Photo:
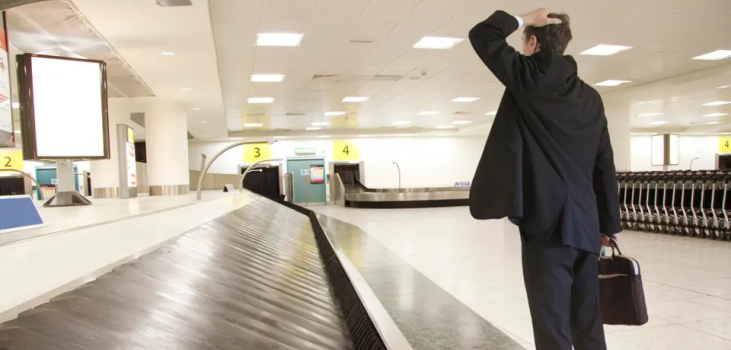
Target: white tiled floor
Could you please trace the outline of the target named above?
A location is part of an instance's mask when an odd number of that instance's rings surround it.
[[[527,348],[533,349],[532,330],[522,279],[519,236],[514,226],[504,221],[474,221],[465,207],[455,208],[388,210],[348,209],[340,207],[330,206],[316,209],[323,213],[358,226],[411,265]],[[641,264],[651,322],[642,327],[606,327],[608,346],[610,350],[667,349],[731,349],[731,243],[635,232],[626,232],[621,235],[620,246],[625,254],[638,259]]]

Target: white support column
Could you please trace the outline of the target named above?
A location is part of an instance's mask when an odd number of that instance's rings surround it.
[[[175,102],[155,99],[145,106],[145,122],[147,165],[147,172],[151,196],[188,194],[190,190],[188,158],[187,118],[185,105]]]
[[[608,127],[614,153],[615,165],[617,171],[631,171],[631,129],[630,112],[628,107],[621,104],[609,104],[605,106],[605,111],[608,121]]]
[[[130,114],[140,109],[128,99],[124,98],[109,98],[109,123],[110,159],[90,161],[90,167],[93,198],[117,198],[119,189],[119,173],[116,124],[126,124],[132,126],[137,126],[130,119]]]

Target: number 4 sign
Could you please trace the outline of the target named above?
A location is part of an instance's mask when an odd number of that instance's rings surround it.
[[[356,160],[360,159],[358,146],[355,142],[351,141],[341,141],[337,140],[333,142],[333,160]]]
[[[719,137],[719,153],[731,153],[731,137]]]

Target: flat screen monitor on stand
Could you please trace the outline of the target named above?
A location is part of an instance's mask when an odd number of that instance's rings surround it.
[[[23,140],[23,156],[25,160],[44,161],[54,161],[57,165],[56,195],[43,205],[50,207],[90,205],[91,202],[75,191],[73,160],[89,160],[110,159],[106,67],[104,61],[29,54],[17,55],[18,78]]]

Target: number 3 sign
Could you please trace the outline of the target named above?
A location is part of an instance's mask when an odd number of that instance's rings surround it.
[[[270,145],[266,143],[260,144],[250,144],[244,145],[244,164],[250,164],[255,163],[259,161],[271,158],[271,154]]]
[[[350,141],[333,141],[333,160],[356,160],[360,159],[358,145],[354,142]]]

